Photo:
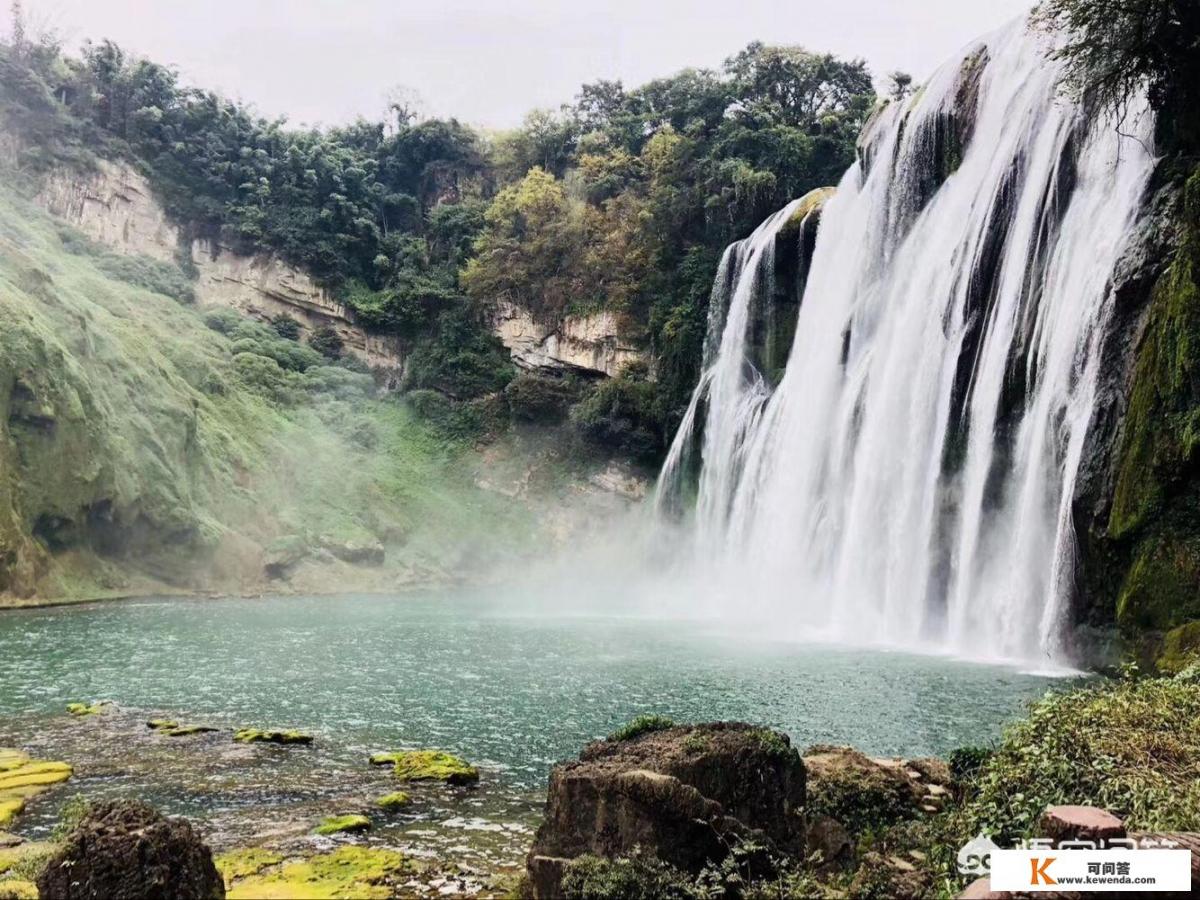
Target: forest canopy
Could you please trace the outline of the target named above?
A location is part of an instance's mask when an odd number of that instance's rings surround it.
[[[653,388],[624,392],[645,399],[646,407],[633,411],[662,445],[696,378],[710,285],[722,247],[748,234],[767,214],[809,189],[836,182],[854,158],[856,136],[876,98],[864,62],[753,42],[717,70],[689,69],[628,91],[619,81],[584,84],[574,101],[556,110],[534,110],[519,129],[499,135],[484,135],[453,119],[416,120],[405,108],[393,107],[390,119],[324,129],[294,128],[208,90],[184,85],[173,68],[127,54],[111,41],[86,44],[78,57],[65,54],[53,40],[32,41],[18,33],[12,45],[0,49],[0,113],[30,141],[23,162],[31,168],[85,160],[90,152],[122,156],[144,168],[170,213],[190,235],[210,237],[245,252],[269,251],[306,270],[338,293],[367,327],[399,335],[419,350],[414,359],[437,362],[414,370],[409,387],[432,387],[460,400],[499,390],[514,372],[483,321],[489,305],[508,299],[544,317],[601,308],[617,313],[632,336],[651,348],[658,362]]]

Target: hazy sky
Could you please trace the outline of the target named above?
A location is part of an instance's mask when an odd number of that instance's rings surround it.
[[[54,27],[72,48],[87,38],[111,38],[131,50],[178,67],[186,81],[250,101],[264,115],[286,114],[292,123],[340,123],[361,115],[380,117],[389,87],[402,86],[417,93],[427,114],[458,117],[473,124],[497,127],[513,126],[534,106],[555,106],[572,98],[580,84],[600,78],[622,79],[628,87],[687,66],[715,67],[751,40],[795,44],[848,57],[864,56],[877,78],[895,69],[906,69],[920,80],[963,44],[1029,9],[1033,0],[579,0],[564,3],[541,0],[341,0],[23,0],[32,24]]]

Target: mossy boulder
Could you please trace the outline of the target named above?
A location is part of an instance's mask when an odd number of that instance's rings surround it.
[[[267,548],[264,560],[264,573],[269,579],[279,580],[288,578],[294,569],[309,556],[311,549],[309,542],[303,535],[285,535],[274,540]]]
[[[479,770],[460,758],[444,751],[434,750],[410,750],[376,754],[369,757],[372,765],[393,765],[394,774],[400,779],[406,781],[418,781],[433,780],[455,785],[473,784],[479,780]]]
[[[244,743],[305,744],[311,744],[314,736],[295,730],[266,730],[251,728],[244,728],[236,731],[233,738],[234,741]]]
[[[810,820],[820,816],[827,816],[839,822],[853,835],[859,835],[868,830],[882,828],[919,815],[924,794],[919,785],[897,762],[873,759],[850,747],[815,746],[803,757],[808,779],[808,800],[806,812]]]
[[[375,804],[384,810],[393,811],[404,808],[410,805],[412,801],[410,796],[405,792],[401,791],[397,791],[378,797]]]
[[[217,727],[193,724],[180,724],[171,720],[155,719],[147,722],[147,726],[156,732],[169,737],[179,737],[205,733],[213,733],[219,731]]]
[[[323,900],[327,898],[353,897],[374,900],[396,896],[399,890],[396,880],[412,869],[404,855],[394,850],[347,845],[330,852],[281,865],[269,863],[245,877],[230,874],[232,884],[226,896],[230,900]]]
[[[268,867],[281,863],[284,858],[281,853],[263,848],[241,848],[229,851],[214,858],[214,862],[223,879],[226,889],[230,888],[235,880],[257,874]]]
[[[1156,661],[1156,667],[1162,674],[1173,675],[1178,674],[1200,659],[1200,621],[1193,621],[1173,629],[1164,636],[1161,650]]]
[[[612,738],[587,745],[578,761],[556,765],[551,774],[544,819],[527,858],[527,876],[537,897],[562,897],[565,879],[570,871],[572,884],[641,883],[641,875],[657,876],[662,872],[634,872],[626,862],[643,853],[691,878],[728,860],[736,847],[756,846],[755,867],[766,865],[767,857],[798,860],[804,856],[805,770],[800,757],[785,735],[743,723],[713,723],[703,725],[624,729]],[[616,864],[590,862],[590,856]]]
[[[90,704],[76,702],[68,703],[66,709],[70,714],[79,717],[94,715],[102,713],[109,704],[105,701],[100,701]]]
[[[326,817],[314,831],[320,835],[328,835],[340,833],[356,833],[369,830],[371,826],[370,819],[360,814],[348,814],[344,815]]]

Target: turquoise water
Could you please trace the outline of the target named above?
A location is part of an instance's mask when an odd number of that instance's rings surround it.
[[[663,713],[681,721],[739,719],[781,728],[801,747],[818,742],[850,743],[874,754],[913,756],[944,753],[960,745],[986,743],[998,736],[1002,723],[1051,682],[1032,674],[934,657],[786,643],[733,635],[709,624],[624,618],[523,616],[505,613],[479,595],[375,597],[153,600],[10,612],[0,615],[0,735],[12,740],[17,722],[43,714],[60,714],[66,702],[104,698],[126,707],[235,724],[283,725],[314,731],[352,752],[400,746],[436,746],[462,753],[514,786],[537,789],[554,761],[576,755],[583,744],[643,712]]]

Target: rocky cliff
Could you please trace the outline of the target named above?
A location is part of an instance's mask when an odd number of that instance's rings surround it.
[[[265,321],[284,314],[297,322],[305,333],[320,327],[332,327],[338,334],[347,350],[378,372],[385,383],[396,384],[403,369],[404,352],[397,338],[371,333],[355,321],[354,313],[308,275],[270,254],[242,255],[207,239],[190,239],[170,220],[156,199],[146,178],[127,164],[101,159],[92,173],[56,168],[43,182],[34,199],[39,206],[116,252],[178,264],[196,273],[195,296],[201,306],[228,306]]]
[[[608,310],[580,315],[567,315],[555,324],[539,321],[530,311],[506,301],[495,305],[492,312],[493,330],[510,351],[515,364],[523,370],[614,376],[630,363],[649,362],[649,353],[635,346],[621,327],[620,318]]]

